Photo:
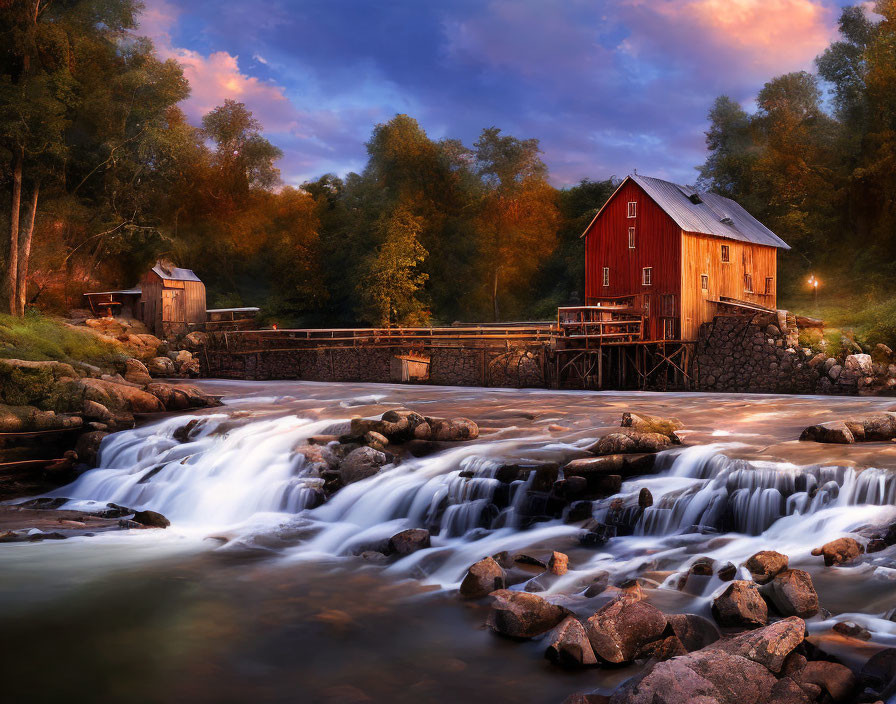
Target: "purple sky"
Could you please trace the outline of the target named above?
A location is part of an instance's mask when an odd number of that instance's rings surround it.
[[[161,55],[179,59],[194,90],[184,107],[193,121],[228,97],[245,102],[264,125],[266,135],[286,153],[279,164],[284,182],[294,185],[328,172],[360,171],[365,163],[365,144],[374,125],[402,112],[415,117],[432,138],[456,137],[471,145],[482,128],[494,125],[514,136],[539,138],[555,184],[566,185],[585,177],[600,179],[633,171],[692,183],[696,168],[703,160],[707,110],[716,96],[725,92],[749,108],[765,80],[784,72],[812,68],[813,59],[835,37],[837,15],[848,0],[408,0],[369,2],[354,0],[147,0],[140,31],[154,39]]]

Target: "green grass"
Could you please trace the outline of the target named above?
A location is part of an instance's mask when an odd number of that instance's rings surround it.
[[[9,315],[0,314],[0,358],[39,361],[49,360],[66,361],[81,361],[101,366],[107,366],[123,353],[117,345],[101,341],[93,334],[72,329],[66,326],[59,320],[30,311],[24,318],[16,318]]]

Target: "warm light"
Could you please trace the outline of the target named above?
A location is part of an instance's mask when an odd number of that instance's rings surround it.
[[[276,323],[272,324],[272,330],[277,330],[278,328],[277,324]]]

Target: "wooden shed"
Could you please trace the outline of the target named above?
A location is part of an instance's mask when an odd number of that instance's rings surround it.
[[[694,340],[700,324],[712,319],[720,305],[730,302],[771,309],[776,308],[776,250],[790,247],[734,201],[712,193],[704,193],[660,179],[636,175],[628,176],[596,215],[585,231],[586,281],[586,306],[614,304],[641,310],[645,317],[644,340]]]
[[[173,334],[186,332],[194,325],[203,325],[206,321],[206,293],[205,286],[192,270],[176,267],[168,262],[160,261],[143,276],[140,282],[141,295],[141,319],[154,334],[164,337]]]

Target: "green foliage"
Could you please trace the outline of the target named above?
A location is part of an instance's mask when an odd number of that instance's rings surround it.
[[[101,366],[109,365],[121,356],[118,346],[99,339],[93,334],[74,329],[57,320],[34,313],[30,313],[21,319],[7,315],[0,315],[0,358],[39,361],[49,360],[66,361],[84,361]]]

